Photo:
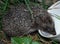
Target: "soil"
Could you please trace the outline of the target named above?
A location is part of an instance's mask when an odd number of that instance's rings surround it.
[[[34,32],[32,33],[24,36],[32,37],[33,40],[40,41],[41,44],[52,44],[53,41],[49,39],[44,38],[37,33],[38,32]],[[5,44],[11,44],[11,41],[9,40],[8,39],[5,35],[5,34],[2,30],[0,33],[3,37],[1,37],[0,41],[1,39],[0,43]]]

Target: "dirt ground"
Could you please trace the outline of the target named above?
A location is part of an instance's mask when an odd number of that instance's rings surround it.
[[[33,40],[37,40],[41,42],[41,44],[52,44],[52,42],[54,42],[49,39],[44,38],[41,36],[37,34],[39,33],[35,32],[32,34],[30,34],[26,36],[31,36]],[[0,32],[1,36],[1,40],[0,43],[3,44],[11,44],[10,40],[7,38],[6,37],[3,31]]]

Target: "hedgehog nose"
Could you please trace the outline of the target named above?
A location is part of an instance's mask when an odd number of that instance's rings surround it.
[[[55,28],[48,27],[47,30],[50,34],[56,35],[56,33]]]

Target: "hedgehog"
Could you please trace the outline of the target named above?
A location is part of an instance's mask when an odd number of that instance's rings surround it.
[[[31,15],[29,10],[28,9],[25,4],[21,3],[23,4],[19,4],[15,6],[16,5],[10,5],[10,8],[6,14],[3,18],[2,25],[3,23],[2,27],[3,26],[2,30],[9,36],[18,36],[27,35],[28,34],[39,30],[47,32],[54,35],[56,34],[55,29],[54,21],[53,20],[50,14],[40,6],[39,5],[35,6],[34,4],[31,4],[30,7],[33,12],[33,18],[34,18],[32,21],[32,15]]]

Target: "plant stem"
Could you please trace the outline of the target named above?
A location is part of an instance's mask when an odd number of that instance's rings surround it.
[[[6,0],[3,10],[4,11],[7,9],[8,3],[9,0]]]
[[[45,1],[47,0],[42,0],[42,5],[44,9],[46,9],[45,6]]]

